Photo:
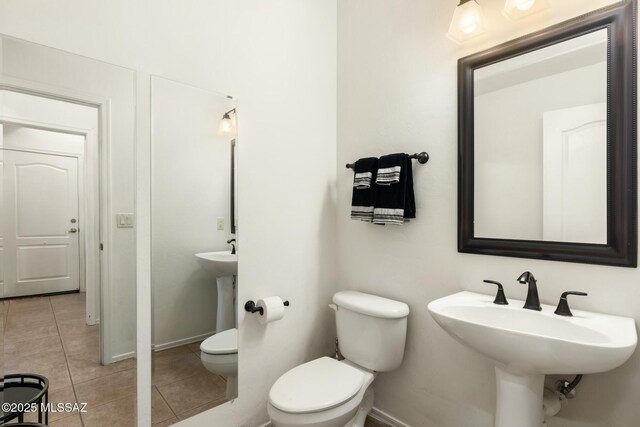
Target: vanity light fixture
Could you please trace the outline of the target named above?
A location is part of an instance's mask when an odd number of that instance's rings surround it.
[[[547,9],[549,8],[549,4],[547,0],[506,0],[505,5],[502,11],[503,15],[512,20],[517,20]]]
[[[235,130],[235,116],[236,110],[234,107],[234,109],[227,111],[223,116],[222,120],[221,120],[219,129],[220,133],[227,134],[233,133]],[[231,114],[234,118],[232,119]]]
[[[481,8],[476,0],[461,0],[456,8],[447,35],[447,37],[456,42],[460,43],[484,33],[485,31],[485,26]]]

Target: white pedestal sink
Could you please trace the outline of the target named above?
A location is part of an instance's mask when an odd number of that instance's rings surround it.
[[[439,325],[454,338],[466,346],[486,356],[495,362],[497,394],[496,401],[495,427],[539,427],[543,424],[542,406],[544,379],[545,374],[584,374],[604,372],[620,366],[632,355],[637,343],[635,321],[630,318],[573,310],[573,318],[554,315],[555,306],[544,305],[541,312],[523,309],[523,301],[510,300],[507,306],[493,304],[493,296],[464,291],[433,301],[428,306],[428,310]]]
[[[217,307],[216,334],[236,327],[235,298],[234,285],[235,277],[237,273],[237,254],[231,254],[231,251],[219,251],[217,252],[199,253],[195,255],[201,267],[216,277],[217,285]]]

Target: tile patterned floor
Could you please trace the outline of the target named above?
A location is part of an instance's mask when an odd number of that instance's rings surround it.
[[[50,402],[87,402],[87,414],[50,413],[50,427],[135,426],[136,371],[135,360],[131,359],[104,366],[99,363],[99,326],[87,326],[85,322],[85,294],[78,293],[48,297],[39,297],[0,301],[0,329],[5,337],[0,342],[0,364],[4,364],[4,373],[27,372],[39,373],[50,379]],[[226,383],[223,378],[208,371],[201,364],[198,343],[154,353],[153,361],[152,415],[154,426],[166,426],[225,402]]]
[[[365,422],[365,426],[363,427],[391,427],[390,425],[386,424],[386,423],[373,418],[370,416],[368,416]]]

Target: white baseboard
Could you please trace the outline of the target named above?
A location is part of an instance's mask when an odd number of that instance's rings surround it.
[[[369,413],[368,416],[378,421],[386,424],[392,427],[412,427],[407,424],[401,421],[387,413],[375,407],[373,407]],[[257,427],[267,427],[271,426],[271,422],[267,422]]]
[[[215,334],[215,332],[211,332],[203,334],[196,336],[190,337],[174,341],[160,344],[153,344],[152,347],[153,351],[159,351],[181,346],[189,344],[203,340]]]
[[[410,427],[409,425],[401,421],[389,414],[379,409],[374,406],[371,410],[368,415],[372,418],[376,420],[386,424],[392,427]]]
[[[135,357],[135,352],[131,351],[133,352],[122,353],[122,354],[112,356],[110,361],[107,361],[107,364],[114,363],[123,360]]]

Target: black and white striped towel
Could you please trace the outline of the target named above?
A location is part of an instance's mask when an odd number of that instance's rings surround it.
[[[373,174],[371,173],[373,172],[363,172],[359,173],[356,173],[354,177],[354,182],[353,184],[354,188],[359,189],[365,189],[370,188]]]
[[[374,200],[375,194],[373,186],[375,179],[378,166],[378,159],[374,157],[359,159],[354,166],[354,177],[351,212],[351,219],[369,222],[372,222],[374,213]]]
[[[401,153],[397,153],[380,157],[378,165],[378,171],[376,179],[376,184],[386,186],[399,183],[400,181],[402,170],[402,165],[407,154]]]
[[[416,210],[413,183],[412,163],[407,154],[401,153],[400,162],[401,171],[398,183],[395,185],[384,185],[376,186],[374,201],[373,223],[383,225],[390,224],[401,225],[416,217]]]

